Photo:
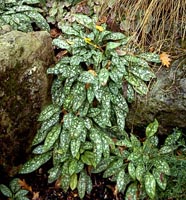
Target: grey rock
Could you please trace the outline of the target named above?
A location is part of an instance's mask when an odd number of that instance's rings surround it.
[[[152,122],[156,118],[159,122],[160,126],[159,131],[160,134],[168,134],[171,129],[177,127],[185,129],[186,127],[186,59],[181,59],[183,60],[178,60],[174,62],[170,68],[161,67],[161,69],[157,71],[156,76],[157,74],[157,79],[150,83],[151,87],[150,86],[149,92],[147,96],[137,96],[136,100],[130,107],[129,114],[127,118],[127,125],[129,128],[136,127],[145,127],[148,123]]]
[[[25,33],[17,31],[11,31],[0,36],[0,146],[1,144],[0,153],[0,168],[4,169],[7,174],[12,175],[17,172],[17,168],[21,163],[25,162],[26,156],[30,150],[30,145],[33,138],[36,133],[38,124],[37,119],[42,107],[47,103],[49,97],[50,79],[45,72],[47,68],[54,63],[54,58],[52,45],[52,41],[49,34],[45,31]]]

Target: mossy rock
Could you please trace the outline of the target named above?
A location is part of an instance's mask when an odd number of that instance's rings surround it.
[[[53,64],[54,60],[52,41],[49,34],[45,31],[25,33],[17,31],[12,31],[0,36],[0,142],[1,146],[0,151],[0,166],[7,174],[12,175],[17,172],[17,166],[24,162],[28,153],[30,150],[30,144],[33,138],[36,133],[38,124],[37,119],[42,107],[47,103],[49,96],[50,80],[46,74],[46,69]]]

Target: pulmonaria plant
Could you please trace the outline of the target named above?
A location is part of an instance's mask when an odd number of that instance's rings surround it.
[[[32,23],[35,23],[35,27],[36,26],[42,30],[47,30],[49,32],[50,28],[48,24],[44,18],[40,13],[43,10],[35,6],[34,8],[32,5],[38,4],[43,2],[43,0],[1,0],[0,3],[0,28],[5,25],[10,25],[11,28],[15,30],[19,30],[25,32],[33,31],[33,28]]]
[[[49,182],[60,181],[62,189],[66,191],[70,188],[73,190],[77,188],[80,198],[83,198],[86,192],[90,194],[92,187],[92,182],[90,176],[91,170],[96,170],[99,165],[105,160],[111,160],[115,159],[115,152],[120,151],[113,139],[127,135],[124,130],[126,117],[128,112],[128,102],[133,101],[135,91],[140,94],[145,95],[148,90],[145,83],[155,76],[147,61],[160,63],[159,56],[153,53],[142,53],[135,55],[128,51],[126,47],[130,38],[121,33],[117,32],[116,33],[106,30],[106,25],[99,26],[95,24],[96,19],[92,19],[87,16],[77,14],[73,16],[75,21],[70,24],[58,24],[62,31],[63,35],[58,38],[53,40],[54,45],[63,50],[64,55],[54,67],[48,69],[48,74],[56,75],[51,88],[52,103],[45,108],[41,113],[38,120],[42,123],[40,128],[33,142],[35,157],[26,162],[19,173],[28,173],[37,169],[43,164],[52,158],[53,166],[49,171]],[[123,95],[123,90],[126,95]]]

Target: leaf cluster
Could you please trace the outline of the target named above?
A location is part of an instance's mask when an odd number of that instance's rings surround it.
[[[30,200],[25,196],[27,195],[29,191],[27,190],[21,189],[21,186],[19,184],[19,180],[18,178],[14,178],[10,183],[8,188],[6,185],[2,184],[0,184],[0,192],[5,196],[12,200]]]
[[[0,27],[4,26],[5,25],[10,25],[11,28],[15,30],[19,30],[25,32],[33,31],[33,27],[32,25],[34,22],[39,29],[44,30],[50,31],[48,30],[50,29],[48,24],[42,15],[40,14],[43,10],[36,6],[43,1],[41,0],[3,0],[2,2],[1,0],[0,11]]]
[[[157,140],[153,136],[157,129],[157,121],[151,124],[147,128],[147,137],[149,138],[142,148],[139,140],[133,135],[129,138],[124,130],[125,126],[125,121],[128,111],[128,103],[133,101],[135,92],[145,96],[148,90],[145,83],[155,76],[148,63],[151,62],[160,62],[159,56],[153,53],[140,53],[136,55],[129,53],[126,48],[128,42],[130,38],[121,33],[108,31],[105,24],[101,25],[96,25],[97,19],[93,17],[92,19],[85,15],[78,14],[74,14],[75,23],[58,23],[64,35],[52,41],[54,45],[66,53],[53,68],[49,68],[47,72],[55,76],[51,89],[52,103],[45,108],[41,113],[38,120],[41,122],[41,126],[33,141],[33,153],[36,155],[22,167],[20,173],[29,173],[37,169],[43,164],[52,158],[53,166],[49,171],[49,182],[58,181],[65,192],[70,188],[73,190],[77,188],[80,198],[84,197],[85,193],[90,193],[92,188],[92,181],[90,177],[91,173],[104,172],[103,176],[106,178],[112,176],[117,183],[119,191],[125,191],[125,185],[133,179],[139,180],[134,177],[132,170],[137,169],[137,159],[144,153],[143,158],[139,163],[146,167],[147,182],[152,182],[152,167],[156,165],[161,161],[157,159],[157,164],[151,164],[149,156],[150,152],[148,147],[150,138]],[[169,169],[167,164],[163,161],[162,168],[154,167],[158,173],[163,173],[169,176]],[[150,189],[146,189],[149,196],[154,196],[154,180],[153,185]],[[126,96],[123,95],[123,82],[126,83]],[[123,146],[130,149],[123,152]],[[127,142],[128,146],[125,145],[121,142]],[[158,154],[156,148],[154,153]]]

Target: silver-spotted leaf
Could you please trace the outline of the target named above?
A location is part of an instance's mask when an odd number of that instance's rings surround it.
[[[132,179],[135,180],[136,178],[136,169],[133,163],[131,161],[128,165],[128,172]]]
[[[125,199],[126,200],[137,200],[138,198],[138,188],[136,183],[131,183],[128,188],[126,192]]]
[[[72,159],[69,164],[69,174],[71,175],[75,173],[77,168],[77,160],[76,159]]]
[[[154,122],[150,123],[146,128],[146,136],[147,138],[151,137],[157,132],[158,128],[159,125],[157,120],[155,118]]]
[[[130,148],[132,147],[132,143],[127,139],[123,139],[125,140],[118,140],[116,143],[117,146],[122,146]]]
[[[47,152],[47,153],[39,155],[36,156],[25,163],[22,167],[19,173],[23,174],[30,173],[34,171],[40,167],[42,165],[48,161],[52,156],[52,152]]]
[[[70,176],[68,174],[64,174],[61,178],[61,188],[65,191],[63,192],[67,192],[68,188],[69,190],[70,182]]]
[[[59,142],[60,152],[61,154],[65,154],[68,150],[70,144],[70,140],[71,141],[69,132],[63,129],[60,135],[60,144]]]
[[[77,187],[78,191],[79,197],[82,199],[85,195],[87,184],[87,180],[85,179],[87,179],[86,175],[84,171],[83,170],[80,174]]]
[[[89,83],[96,84],[97,82],[97,78],[94,74],[93,76],[93,72],[92,74],[91,71],[86,71],[82,72],[78,79],[79,81],[85,83]]]
[[[21,185],[20,187],[19,180],[21,179],[17,178],[15,178],[12,180],[11,181],[9,185],[12,192],[15,193],[19,190],[21,189]]]
[[[178,140],[181,136],[182,134],[182,132],[176,129],[175,129],[173,133],[166,138],[164,145],[166,146],[170,145],[174,145]]]
[[[106,52],[110,51],[111,50],[115,49],[121,45],[121,43],[119,42],[107,42],[106,47]]]
[[[90,194],[92,190],[93,186],[91,177],[88,175],[86,177],[86,190],[87,194]]]
[[[90,29],[93,29],[94,28],[93,21],[91,18],[86,15],[80,14],[74,14],[75,20],[80,24]]]
[[[156,191],[156,182],[154,176],[149,172],[147,172],[145,176],[145,189],[148,195],[151,199],[154,199]]]
[[[135,75],[135,76],[140,78],[141,79],[145,81],[150,81],[151,78],[155,78],[156,77],[151,68],[146,66],[145,67],[141,66],[140,66],[136,64],[137,65],[133,65],[129,67],[128,68],[129,72],[130,72]]]
[[[54,45],[62,49],[65,49],[69,51],[71,48],[69,44],[70,43],[68,43],[64,40],[57,38],[53,40],[52,43]]]
[[[27,11],[29,12],[25,12],[25,13],[31,20],[35,22],[37,26],[43,30],[45,30],[49,32],[50,28],[48,23],[47,23],[45,19],[40,13],[33,11]]]
[[[162,154],[167,154],[173,151],[174,150],[172,146],[164,146],[160,148],[159,153]]]
[[[104,40],[120,40],[126,38],[126,37],[123,33],[117,32],[113,32],[111,33],[106,35],[103,39]]]
[[[156,181],[156,182],[161,189],[165,190],[167,185],[167,180],[165,174],[161,172],[155,168],[153,170],[153,175]]]
[[[156,159],[154,162],[154,166],[158,169],[157,170],[167,175],[170,175],[170,168],[168,163],[164,160],[160,159]]]
[[[160,56],[158,54],[154,53],[146,52],[148,53],[142,53],[138,55],[137,56],[149,62],[160,63],[161,63]]]
[[[141,79],[130,73],[126,74],[128,75],[124,75],[125,79],[131,84],[136,92],[142,95],[143,95],[147,94],[148,90],[147,86],[146,85]]]
[[[38,130],[37,133],[34,138],[32,142],[32,146],[37,145],[43,141],[44,141],[44,140],[46,137],[48,133],[47,131],[42,131]]]
[[[28,194],[29,191],[27,190],[22,189],[18,191],[14,196],[15,199],[16,197],[16,200],[23,200],[21,199],[25,200],[24,199],[24,196]],[[26,196],[25,198],[28,199]]]
[[[49,174],[48,178],[48,182],[51,183],[58,179],[60,175],[61,165],[55,165],[55,166],[51,168],[48,172]]]
[[[107,169],[110,163],[114,161],[114,157],[110,156],[109,158],[103,158],[100,162],[96,167],[96,168],[91,171],[93,173],[98,173],[102,172]]]
[[[136,168],[136,177],[138,181],[142,182],[142,180],[144,176],[145,170],[145,166],[143,164],[139,163]]]
[[[59,113],[55,113],[51,118],[43,122],[40,129],[40,132],[50,131],[51,128],[58,122],[60,117]]]
[[[109,72],[106,68],[102,68],[99,73],[98,78],[99,76],[99,81],[100,85],[105,86],[107,83],[109,76]]]
[[[11,191],[6,185],[2,184],[0,184],[0,191],[4,196],[8,197],[12,197],[13,195]]]
[[[79,35],[79,33],[75,30],[71,27],[73,26],[66,25],[64,24],[60,25],[59,23],[59,27],[62,31],[64,33],[68,35],[80,36]]]
[[[87,90],[87,99],[89,103],[92,103],[94,99],[94,91],[92,85],[90,85]]]
[[[96,129],[91,129],[90,132],[90,138],[93,143],[94,143],[94,147],[93,151],[95,155],[95,165],[96,165],[101,161],[103,150],[102,144],[102,140],[98,130]]]
[[[78,138],[71,140],[70,147],[72,156],[75,158],[79,152],[80,147],[81,143],[81,140]]]
[[[124,186],[125,182],[125,172],[123,168],[118,174],[117,179],[117,187],[119,192],[121,192]]]
[[[38,120],[39,121],[44,121],[48,119],[54,115],[55,113],[59,113],[60,109],[61,108],[53,104],[48,105],[45,109],[44,107],[44,109],[40,114]]]
[[[58,124],[57,125],[56,124],[48,134],[44,142],[43,150],[46,151],[50,149],[51,149],[51,148],[57,140],[59,137],[61,130],[61,126],[62,125]]]

